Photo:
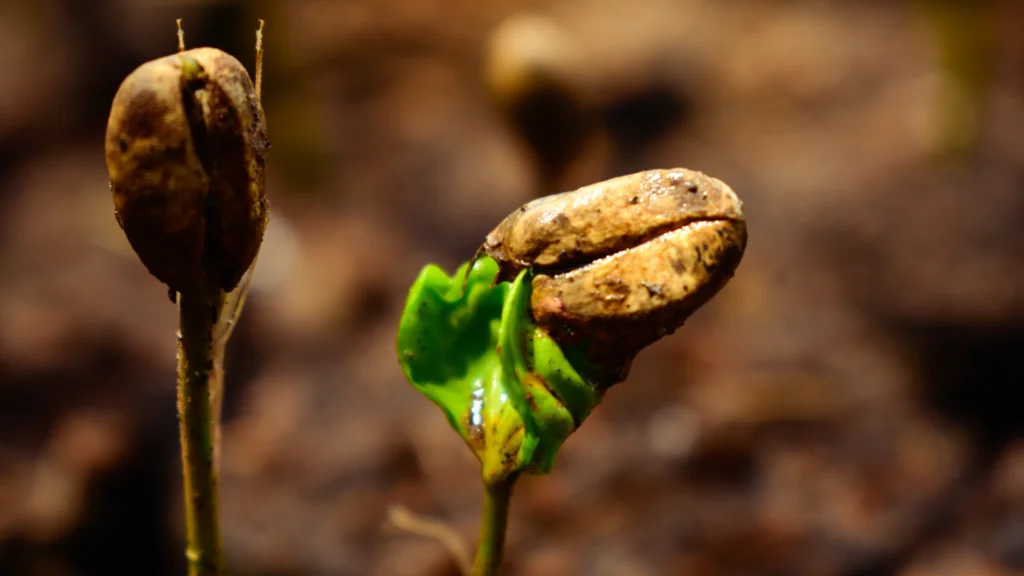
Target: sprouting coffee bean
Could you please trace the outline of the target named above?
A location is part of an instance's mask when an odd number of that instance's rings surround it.
[[[745,249],[748,234],[740,200],[725,183],[692,170],[651,170],[609,180],[571,191],[535,200],[510,215],[490,233],[481,249],[499,263],[498,281],[514,278],[522,269],[533,269],[531,309],[537,324],[561,344],[575,347],[584,346],[586,355],[603,372],[594,379],[610,384],[623,380],[635,355],[643,348],[680,327],[689,315],[714,295],[732,277]]]
[[[250,77],[239,61],[221,50],[200,47],[148,62],[135,69],[123,82],[114,98],[106,133],[106,159],[117,220],[147,270],[174,291],[233,289],[252,263],[258,251],[267,222],[268,204],[265,193],[265,159],[268,148],[264,113]]]
[[[659,169],[623,176],[535,200],[523,206],[503,220],[487,237],[481,249],[500,264],[500,280],[512,280],[521,269],[532,268],[538,271],[554,271],[567,270],[637,245],[695,222],[724,220],[743,222],[742,203],[731,189],[722,182],[698,172],[684,169]]]

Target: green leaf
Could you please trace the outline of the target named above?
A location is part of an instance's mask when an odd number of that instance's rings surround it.
[[[566,358],[557,344],[533,323],[530,313],[530,272],[522,271],[513,283],[492,284],[499,268],[492,259],[484,257],[474,262],[471,270],[465,263],[451,279],[438,266],[427,266],[412,286],[400,324],[398,338],[398,357],[409,383],[443,410],[452,426],[481,460],[484,481],[493,482],[523,470],[541,474],[549,472],[558,449],[601,399],[600,389],[585,380]]]

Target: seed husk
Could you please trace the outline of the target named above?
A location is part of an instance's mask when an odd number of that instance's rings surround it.
[[[141,261],[154,276],[177,292],[200,289],[231,291],[256,257],[266,225],[268,204],[265,193],[265,160],[268,147],[264,114],[249,74],[237,59],[215,48],[197,48],[144,63],[125,78],[113,101],[106,134],[106,158],[116,218]]]
[[[513,278],[523,269],[533,269],[531,308],[536,323],[562,345],[581,350],[598,371],[591,377],[610,386],[626,377],[633,357],[646,346],[677,329],[697,309],[718,292],[733,275],[744,253],[748,234],[740,200],[725,183],[698,172],[682,169],[647,171],[613,179],[530,202],[506,218],[488,236],[481,249],[499,263],[497,282]]]

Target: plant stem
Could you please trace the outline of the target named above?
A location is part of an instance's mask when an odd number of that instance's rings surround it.
[[[395,505],[388,510],[388,519],[392,526],[402,531],[436,540],[446,548],[455,561],[462,576],[470,576],[472,570],[471,561],[467,544],[457,531],[444,522],[419,515],[402,506]]]
[[[209,383],[208,387],[210,399],[213,442],[214,475],[219,478],[221,457],[222,431],[221,422],[222,418],[224,390],[224,347],[214,344],[211,354],[211,368],[209,372]]]
[[[213,326],[210,359],[209,392],[213,425],[215,474],[219,473],[221,445],[221,425],[224,396],[224,360],[228,341],[236,325],[247,297],[258,254],[249,269],[242,278],[238,286],[232,292],[219,294],[214,304],[219,313]]]
[[[213,369],[212,346],[212,335],[219,298],[201,293],[181,293],[179,297],[180,329],[179,337],[178,404],[183,470],[188,570],[189,576],[219,576],[223,574],[222,542],[220,536],[216,470],[214,463],[215,447],[210,397],[211,373]]]
[[[484,504],[482,514],[480,534],[472,574],[474,576],[492,576],[496,575],[501,562],[507,523],[508,513],[512,488],[516,479],[514,475],[493,483],[484,483]]]

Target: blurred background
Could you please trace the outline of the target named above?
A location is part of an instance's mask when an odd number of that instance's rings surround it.
[[[699,575],[988,576],[1024,574],[1024,417],[1015,390],[1024,379],[1024,227],[1024,3],[938,0],[566,0],[562,1],[444,0],[142,1],[5,0],[0,9],[0,575],[184,574],[179,459],[174,397],[176,308],[130,250],[114,219],[102,150],[108,108],[121,79],[142,62],[176,51],[174,18],[183,18],[187,45],[222,47],[252,69],[257,18],[267,19],[264,100],[271,142],[268,188],[273,212],[248,305],[229,349],[221,490],[226,552],[233,575],[456,575],[456,566],[440,544],[387,527],[387,509],[395,504],[447,522],[472,542],[482,498],[476,461],[437,409],[406,385],[394,356],[395,330],[407,288],[428,261],[454,270],[501,218],[532,197],[650,168],[688,167],[725,180],[745,201],[751,242],[734,280],[681,330],[640,354],[631,373],[567,442],[550,477],[521,479],[514,496],[505,566],[507,575]]]

